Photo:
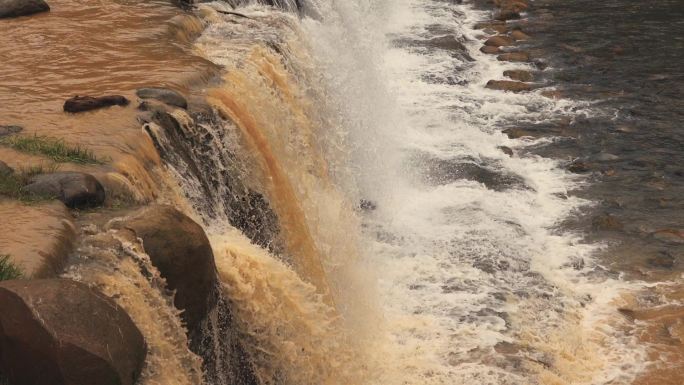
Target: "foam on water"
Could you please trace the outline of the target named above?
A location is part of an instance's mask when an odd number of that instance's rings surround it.
[[[248,108],[262,134],[268,133],[272,161],[283,169],[282,180],[296,186],[292,194],[306,210],[299,227],[309,229],[328,276],[319,281],[333,282],[333,296],[350,305],[355,297],[377,306],[383,321],[350,313],[355,307],[336,305],[342,318],[367,319],[367,330],[353,329],[361,337],[355,346],[366,346],[364,367],[370,372],[367,383],[398,384],[580,384],[629,383],[641,367],[643,351],[626,331],[629,327],[616,311],[622,294],[635,288],[608,276],[592,257],[600,246],[583,243],[581,235],[561,230],[560,223],[590,203],[569,194],[585,181],[560,169],[559,161],[528,154],[523,149],[543,144],[545,140],[511,139],[500,132],[502,126],[569,119],[593,113],[588,103],[548,99],[537,93],[515,94],[485,89],[486,81],[502,77],[503,70],[528,66],[501,62],[478,51],[481,35],[471,27],[488,15],[469,6],[442,1],[412,0],[370,2],[362,1],[318,1],[310,5],[322,18],[301,20],[255,5],[242,10],[257,21],[231,21],[207,11],[213,23],[198,44],[208,57],[229,69],[226,79],[239,84],[241,71],[257,80],[241,94],[262,101]],[[269,47],[264,57],[279,54],[277,91],[259,89],[264,82],[259,72],[250,75],[238,59],[256,45]],[[332,274],[344,270],[369,268],[378,281],[376,293]],[[447,33],[462,42],[468,52],[453,52],[425,43]],[[365,213],[358,227],[341,192],[351,203],[362,197],[378,208]],[[307,118],[288,125],[294,102],[307,102]],[[291,139],[304,133],[316,138],[316,144],[298,152]],[[296,85],[298,98],[286,98],[288,105],[266,99]],[[324,173],[313,167],[299,169],[322,154],[329,163]],[[286,276],[285,267],[263,256],[264,266],[273,264]],[[513,148],[519,155],[505,156],[499,146]],[[232,91],[223,98],[239,101],[240,94]],[[233,264],[246,257],[228,253]],[[326,383],[335,379],[334,372],[325,372]],[[339,253],[342,244],[354,253]],[[221,36],[231,41],[221,46]]]

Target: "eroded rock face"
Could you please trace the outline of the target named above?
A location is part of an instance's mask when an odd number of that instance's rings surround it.
[[[121,106],[125,106],[129,104],[129,100],[123,96],[119,95],[109,95],[107,96],[98,97],[84,96],[75,96],[67,100],[64,105],[63,108],[65,112],[75,113],[88,111],[116,105]]]
[[[65,279],[49,279],[45,280],[20,280],[0,282],[0,364],[0,370],[12,384],[53,385],[133,385],[140,373],[146,354],[146,345],[142,335],[128,315],[111,299],[81,283]]]
[[[37,175],[31,178],[29,184],[23,188],[28,192],[36,195],[53,197],[63,202],[67,207],[74,208],[83,208],[99,206],[105,201],[105,190],[99,181],[93,175],[77,172],[57,172],[55,173]]]
[[[165,88],[149,87],[147,88],[142,88],[137,90],[136,93],[137,96],[142,99],[154,99],[162,102],[168,105],[177,107],[185,109],[187,108],[187,101],[185,97],[179,93],[173,90]]]
[[[490,46],[484,45],[486,46],[481,47],[480,51],[486,54],[497,54],[501,53],[500,49],[498,47],[494,46]]]
[[[7,18],[23,16],[49,11],[50,8],[46,2],[42,0],[0,0],[0,18]]]
[[[166,280],[168,288],[177,291],[173,302],[178,309],[184,310],[182,317],[191,332],[198,327],[216,303],[215,288],[217,284],[217,275],[212,248],[202,227],[187,216],[171,206],[155,205],[138,211],[117,226],[132,230],[142,241],[145,251],[149,256],[152,263]]]

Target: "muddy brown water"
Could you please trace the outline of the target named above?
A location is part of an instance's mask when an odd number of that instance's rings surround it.
[[[23,127],[22,135],[45,135],[87,148],[105,163],[101,165],[82,165],[63,163],[56,165],[60,171],[78,170],[93,173],[108,189],[108,205],[149,201],[159,197],[163,182],[158,171],[160,164],[159,157],[150,140],[142,131],[138,120],[136,89],[144,86],[167,87],[180,91],[190,98],[202,92],[201,88],[215,73],[216,67],[193,53],[191,41],[202,29],[202,24],[169,1],[152,1],[50,0],[51,11],[26,17],[0,20],[0,125],[17,125]],[[40,258],[37,244],[29,245],[26,241],[40,234],[42,238],[56,240],[62,235],[57,212],[51,203],[26,205],[9,202],[2,202],[2,218],[13,218],[14,222],[8,223],[15,231],[0,231],[0,253],[26,253],[26,269],[33,271],[31,259]],[[122,94],[132,101],[128,107],[114,107],[78,114],[66,114],[62,109],[65,100],[76,95],[103,95]],[[25,154],[0,145],[0,159],[18,170],[38,165],[52,167],[52,161],[42,156]]]

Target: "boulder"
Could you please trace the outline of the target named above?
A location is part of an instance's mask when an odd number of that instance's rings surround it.
[[[64,279],[47,279],[43,280],[16,280],[0,282],[0,371],[12,384],[53,385],[133,385],[139,375],[146,356],[146,344],[141,333],[126,312],[109,298],[81,283]]]
[[[22,131],[23,129],[22,127],[14,125],[0,125],[0,137],[6,136],[18,133]]]
[[[191,333],[199,326],[208,313],[215,305],[215,289],[217,285],[217,275],[213,252],[208,239],[202,227],[187,216],[171,206],[155,205],[140,210],[118,225],[132,231],[142,240],[145,252],[149,255],[152,263],[166,280],[168,288],[176,291],[174,303],[178,309],[183,310],[182,317]]]
[[[624,227],[623,223],[614,216],[608,213],[604,213],[593,218],[592,221],[592,226],[594,230],[607,231],[618,231],[623,229]]]
[[[0,18],[9,18],[29,15],[37,13],[49,11],[50,9],[49,5],[44,0],[0,0]]]
[[[588,163],[583,161],[575,161],[568,166],[568,170],[571,172],[576,173],[585,173],[591,171],[592,166]]]
[[[519,128],[509,128],[502,131],[505,134],[510,138],[508,139],[516,139],[524,137],[534,137],[539,136],[537,133],[523,129]]]
[[[462,42],[458,40],[455,36],[451,35],[446,36],[438,37],[425,41],[426,45],[441,49],[463,51],[467,51],[466,47],[464,46]]]
[[[530,84],[525,83],[517,81],[499,80],[491,80],[487,82],[486,88],[496,90],[508,91],[515,92],[519,92],[528,91],[532,88]]]
[[[123,96],[119,95],[110,95],[99,97],[83,96],[75,96],[67,100],[64,104],[63,108],[65,112],[75,113],[93,110],[116,105],[125,106],[129,104],[129,100]]]
[[[490,46],[484,45],[486,46],[481,47],[480,51],[486,54],[497,54],[501,53],[500,49],[498,47],[494,46]]]
[[[154,99],[162,102],[168,105],[177,107],[185,109],[187,108],[187,101],[185,97],[179,93],[171,89],[163,88],[150,87],[148,88],[142,88],[137,90],[136,93],[137,96],[142,99]]]
[[[529,53],[520,51],[522,52],[511,52],[503,53],[496,58],[500,61],[523,62],[528,62],[530,61],[530,57]]]
[[[497,47],[504,46],[509,46],[515,44],[515,40],[510,37],[503,35],[496,35],[498,36],[493,36],[486,40],[484,44],[488,46],[493,46]]]
[[[27,192],[36,195],[53,197],[63,202],[67,207],[74,208],[83,208],[99,206],[105,201],[105,190],[99,181],[90,174],[75,172],[56,172],[54,173],[37,175],[32,177],[27,185],[22,188]]]
[[[0,176],[6,176],[10,175],[14,173],[14,170],[4,162],[1,159],[0,161]]]
[[[528,71],[524,70],[508,70],[504,71],[503,75],[510,78],[514,80],[525,82],[530,82],[534,80],[534,78],[532,74]]]
[[[520,30],[514,30],[510,33],[510,37],[517,41],[522,40],[529,40],[530,38],[531,37]]]

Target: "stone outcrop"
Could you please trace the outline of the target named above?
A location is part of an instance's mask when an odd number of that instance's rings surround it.
[[[521,62],[528,62],[530,61],[530,57],[529,53],[520,51],[521,52],[511,52],[503,53],[496,58],[500,61]]]
[[[129,104],[129,100],[123,96],[119,95],[110,95],[99,97],[85,96],[75,96],[67,100],[64,104],[63,108],[65,112],[75,113],[88,111],[108,107],[117,105],[120,106],[126,106]]]
[[[486,46],[481,47],[480,51],[486,54],[497,54],[501,53],[501,50],[497,47],[493,46],[489,46],[485,45]]]
[[[149,87],[147,88],[142,88],[137,90],[136,93],[137,96],[142,99],[152,99],[157,100],[171,106],[187,109],[187,101],[185,97],[178,92],[165,88]]]
[[[133,385],[136,381],[146,357],[146,345],[141,333],[127,314],[111,299],[81,283],[64,279],[18,280],[0,282],[0,371],[12,384],[53,385]]]
[[[105,199],[105,191],[101,183],[95,178],[92,175],[78,172],[58,172],[54,173],[36,175],[29,180],[29,184],[22,188],[27,192],[38,196],[49,197],[53,197],[63,202],[67,207],[74,208],[82,208],[93,207],[102,205]]]
[[[497,47],[504,46],[510,46],[515,44],[515,40],[513,38],[503,35],[495,35],[497,36],[493,36],[486,40],[484,44],[488,46],[493,46]]]
[[[0,19],[31,15],[37,13],[49,11],[50,9],[49,5],[44,0],[0,0]]]
[[[499,80],[491,80],[487,82],[486,88],[505,91],[518,92],[528,91],[532,89],[531,85],[529,84],[517,81]]]
[[[138,211],[121,223],[121,227],[131,230],[142,240],[143,246],[152,263],[166,280],[168,288],[176,291],[174,303],[177,308],[183,311],[182,318],[191,332],[199,327],[201,322],[215,305],[216,297],[214,292],[217,284],[217,275],[212,248],[202,227],[187,216],[171,206],[155,205]]]

